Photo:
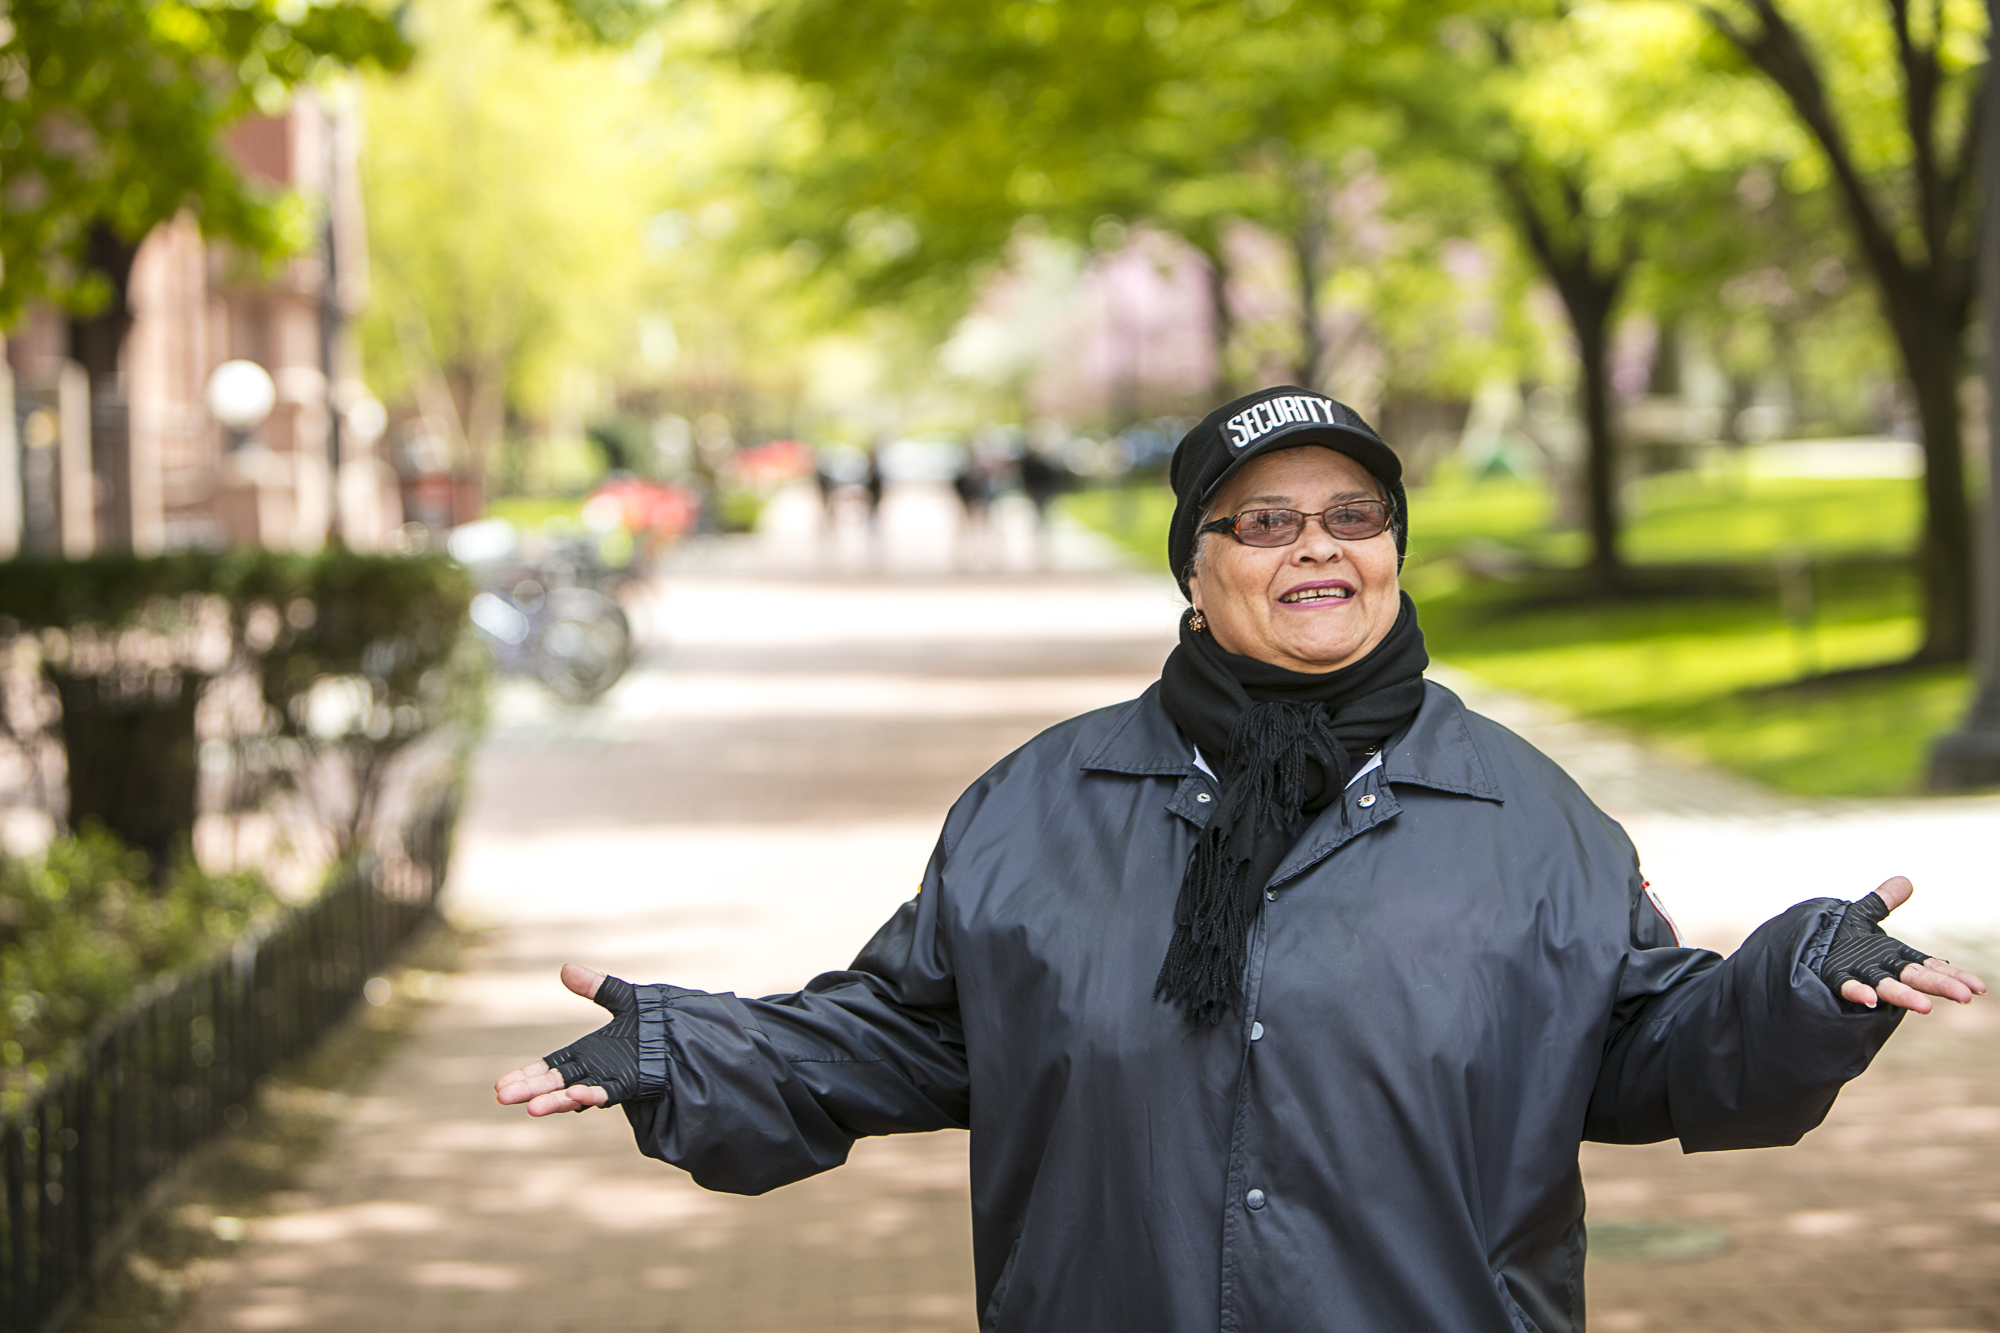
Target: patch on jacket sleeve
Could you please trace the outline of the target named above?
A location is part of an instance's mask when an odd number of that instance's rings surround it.
[[[1648,881],[1642,881],[1642,887],[1647,898],[1654,910],[1665,924],[1671,934],[1676,947],[1686,947],[1685,940],[1675,921],[1667,909],[1660,895]]]

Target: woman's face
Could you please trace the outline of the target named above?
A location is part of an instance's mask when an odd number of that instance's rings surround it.
[[[1296,671],[1322,673],[1349,665],[1369,653],[1391,629],[1400,609],[1395,542],[1390,530],[1363,541],[1340,541],[1329,534],[1316,515],[1342,499],[1385,498],[1372,476],[1351,458],[1323,447],[1304,446],[1268,453],[1250,462],[1229,479],[1212,508],[1212,518],[1230,517],[1249,509],[1280,508],[1303,511],[1310,516],[1298,539],[1287,547],[1248,547],[1226,534],[1204,534],[1197,571],[1189,580],[1191,596],[1218,644],[1228,651]]]

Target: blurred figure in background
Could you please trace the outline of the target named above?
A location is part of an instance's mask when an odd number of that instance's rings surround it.
[[[814,477],[821,504],[820,540],[823,547],[830,545],[833,538],[837,521],[837,498],[841,483],[833,472],[828,452],[822,451],[816,454]]]
[[[961,569],[977,569],[990,562],[992,542],[991,508],[995,492],[995,479],[989,454],[977,444],[964,450],[952,482],[961,507],[957,563]]]
[[[1031,444],[1024,448],[1018,463],[1020,481],[1023,491],[1034,507],[1036,527],[1036,560],[1038,568],[1046,568],[1051,559],[1048,519],[1051,506],[1064,489],[1068,478],[1067,471]]]
[[[881,459],[882,447],[878,441],[867,450],[863,487],[866,500],[867,527],[871,559],[880,560],[882,539],[880,515],[887,483]]]

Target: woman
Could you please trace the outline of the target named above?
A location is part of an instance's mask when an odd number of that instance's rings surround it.
[[[498,1099],[537,1114],[622,1103],[643,1150],[716,1189],[755,1194],[839,1164],[860,1135],[969,1127],[981,1328],[999,1330],[1351,1330],[1515,1333],[1580,1329],[1584,1237],[1578,1142],[1680,1140],[1690,1151],[1792,1143],[1816,1124],[1909,1008],[1984,991],[1979,979],[1905,948],[1875,924],[1910,891],[1901,879],[1855,904],[1818,898],[1767,922],[1729,959],[1681,946],[1647,892],[1630,842],[1552,762],[1421,675],[1427,662],[1413,604],[1397,587],[1407,528],[1399,460],[1357,415],[1331,398],[1281,387],[1218,408],[1178,445],[1170,555],[1192,606],[1160,681],[1137,700],[1059,724],[996,765],[952,808],[919,892],[844,971],[821,976],[799,994],[752,1001],[565,970],[565,982],[615,1014],[606,1029],[500,1080]]]

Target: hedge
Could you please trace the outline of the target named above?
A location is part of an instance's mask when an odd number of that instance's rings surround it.
[[[180,855],[195,822],[201,742],[220,739],[229,747],[231,807],[253,806],[275,783],[297,782],[317,758],[339,753],[352,766],[355,798],[330,831],[343,852],[362,836],[379,792],[383,765],[403,747],[451,721],[476,721],[480,698],[475,657],[463,650],[463,629],[473,589],[463,570],[441,555],[377,556],[334,547],[313,556],[263,551],[186,552],[150,557],[112,553],[75,561],[26,558],[0,563],[0,636],[25,649],[60,704],[70,827],[94,820],[149,856],[156,878]],[[197,735],[197,711],[212,681],[253,678],[263,709],[235,709],[212,738]]]

